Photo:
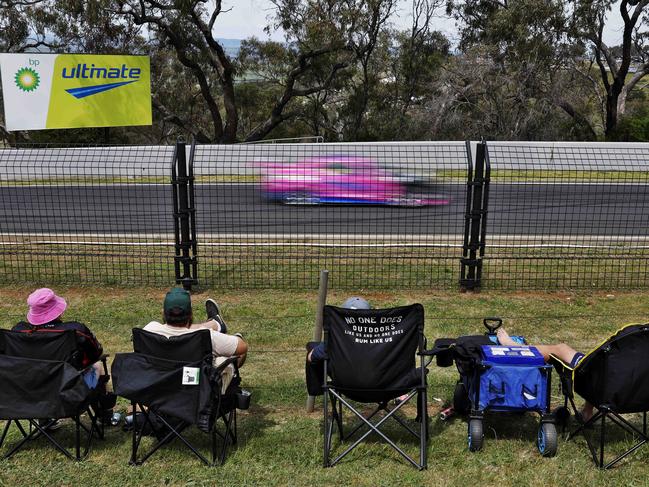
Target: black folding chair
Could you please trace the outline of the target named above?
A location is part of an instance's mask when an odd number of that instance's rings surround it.
[[[419,304],[387,309],[356,310],[325,306],[323,328],[327,357],[324,362],[324,467],[333,466],[345,457],[357,446],[374,433],[393,448],[411,464],[421,470],[427,467],[426,451],[428,435],[427,386],[423,352],[425,347],[423,307]],[[388,420],[393,420],[419,441],[419,461],[415,460],[385,434],[382,428]],[[348,440],[358,433],[363,433],[340,454],[331,461],[333,428],[338,428],[340,442]],[[414,396],[417,401],[417,417],[418,427],[414,428],[407,420],[398,414]],[[360,421],[345,434],[343,427],[343,405]],[[367,417],[351,403],[376,403],[374,410]],[[405,398],[392,407],[389,401],[404,395]],[[416,353],[420,358],[420,367],[416,368]]]
[[[93,437],[104,438],[103,424],[98,419],[99,405],[97,391],[89,389],[83,378],[84,370],[78,370],[76,366],[80,363],[80,353],[77,348],[75,331],[71,330],[51,333],[35,332],[28,333],[0,330],[0,416],[0,420],[6,420],[0,439],[1,448],[13,423],[23,437],[4,455],[5,459],[12,456],[30,441],[43,437],[55,448],[71,460],[82,460],[89,453]],[[75,435],[74,454],[64,447],[49,429],[57,419],[69,418],[75,423]],[[84,412],[89,417],[90,425],[84,424],[81,419]],[[85,446],[82,454],[81,449],[82,434],[85,438]],[[27,428],[20,421],[28,421]],[[105,355],[102,359],[106,370]]]
[[[207,465],[212,466],[225,463],[228,445],[237,443],[236,408],[247,409],[249,396],[242,396],[237,365],[238,357],[229,358],[217,367],[213,366],[213,360],[210,331],[202,330],[170,338],[135,328],[133,332],[134,353],[116,354],[112,369],[114,389],[117,394],[131,400],[134,415],[130,464],[140,465],[163,446],[178,438],[197,458]],[[202,431],[211,435],[211,461],[181,433],[191,425],[195,425]],[[141,440],[148,430],[154,433],[158,441],[138,459]],[[224,394],[222,390],[222,373],[229,364],[235,368],[234,377]],[[183,378],[189,369],[198,379],[192,383]],[[220,455],[217,450],[217,436],[222,440]],[[221,431],[218,427],[219,422],[224,423]],[[141,414],[142,421],[135,419]]]
[[[552,355],[550,362],[554,365],[560,376],[564,398],[564,414],[557,414],[566,418],[571,414],[566,410],[569,402],[580,426],[568,435],[569,440],[579,434],[583,434],[595,465],[602,469],[608,469],[649,441],[647,434],[647,411],[649,407],[649,330],[649,324],[633,324],[624,327],[590,352],[574,368]],[[636,438],[634,445],[606,463],[604,453],[607,436],[607,420]],[[575,392],[595,407],[595,413],[588,421],[584,421],[574,402]],[[643,422],[641,430],[621,415],[629,413],[642,413]],[[599,424],[600,429],[598,442],[594,438],[593,427]]]

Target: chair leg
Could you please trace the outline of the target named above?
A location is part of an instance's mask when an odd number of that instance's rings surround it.
[[[76,415],[74,419],[76,428],[75,431],[75,448],[77,462],[81,459],[80,450],[80,428],[81,430],[80,421],[80,416]]]
[[[367,425],[362,421],[357,424],[354,427],[350,432],[343,437],[343,440],[347,440],[353,437],[355,433]],[[381,411],[387,411],[383,402],[377,406],[371,414],[364,418],[368,421],[372,419]],[[340,402],[341,407],[342,409],[342,402]]]
[[[600,442],[600,446],[599,453],[600,453],[599,460],[599,469],[603,468],[604,464],[604,454],[605,436],[606,418],[607,414],[605,411],[602,415],[601,420]]]
[[[131,453],[131,457],[129,463],[131,465],[137,465],[137,451],[139,444],[137,441],[137,433],[136,410],[136,404],[133,400],[131,403],[132,419],[132,432]]]
[[[339,435],[339,439],[341,442],[344,441],[342,421],[342,404],[336,400],[334,396],[330,396],[331,407],[332,411],[332,418],[331,427],[329,431],[329,438],[328,440],[330,445],[332,444],[333,430],[335,425],[338,430]]]
[[[645,444],[649,442],[649,438],[646,434],[645,416],[643,413],[643,422],[642,429],[633,425],[628,421],[614,411],[605,406],[601,406],[593,417],[585,422],[581,421],[579,426],[568,437],[568,441],[580,433],[584,436],[594,464],[600,469],[609,469],[623,459]],[[607,463],[605,463],[605,450],[607,426],[606,425],[607,419],[614,424],[631,434],[639,437],[639,441],[631,448],[623,452],[615,458]],[[600,432],[598,440],[590,437],[594,435],[587,430],[589,426],[600,423]],[[577,413],[575,417],[580,418]],[[573,404],[573,408],[577,411]]]
[[[604,469],[609,469],[617,463],[649,441],[649,437],[642,431],[634,426],[622,417],[614,412],[609,410],[607,416],[607,417],[613,423],[624,430],[640,438],[640,440],[631,448],[623,452],[607,464],[602,467]],[[644,431],[644,424],[643,429]]]
[[[24,438],[25,437],[27,436],[27,433],[23,427],[19,420],[14,420],[15,423],[17,427],[20,431]],[[31,424],[30,427],[31,429]]]
[[[323,467],[325,468],[329,467],[329,436],[328,413],[328,398],[329,392],[325,388],[323,396],[323,408],[324,426],[323,449]]]
[[[419,391],[419,393],[421,400],[419,401],[422,405],[420,429],[420,463],[421,469],[427,469],[427,452],[428,430],[428,421],[427,398],[426,390],[424,389],[423,391]]]
[[[332,413],[333,417],[332,426],[329,433],[329,442],[330,446],[333,434],[333,429],[334,423],[339,433],[339,439],[341,442],[344,441],[343,429],[342,420],[342,404],[333,397],[330,397],[332,408]]]
[[[233,435],[232,439],[233,441],[233,445],[237,444],[238,440],[238,421],[237,408],[233,409],[232,413],[234,416]]]
[[[24,436],[24,438],[15,445],[3,458],[8,459],[22,447],[27,442],[38,437],[43,436],[58,450],[71,460],[75,460],[75,457],[65,448],[41,426],[40,426],[36,420],[31,419],[29,420],[30,426],[30,432]],[[21,425],[19,429],[24,432],[24,430]],[[15,421],[17,425],[20,422]]]
[[[358,411],[355,409],[336,392],[332,390],[332,394],[341,402],[368,427],[368,430],[342,453],[335,458],[331,463],[333,466],[341,460],[364,440],[373,433],[378,435],[405,459],[415,467],[419,469],[423,467],[405,453],[403,450],[380,430],[381,425],[395,414],[407,401],[401,402],[391,411],[377,422],[373,424]],[[416,393],[414,392],[409,395],[409,399]]]
[[[592,440],[586,429],[590,425],[595,423],[600,418],[603,413],[599,410],[587,421],[585,423],[574,401],[574,397],[566,397],[569,401],[574,413],[575,417],[579,423],[579,426],[575,430],[568,434],[567,439],[569,441],[574,438],[577,434],[582,433],[584,437],[592,459],[595,464],[598,465],[597,451],[596,450]]]
[[[9,429],[13,420],[7,420],[7,421],[3,429],[2,435],[0,437],[0,447],[2,446],[4,442]]]
[[[214,425],[211,432],[210,437],[211,435],[211,444],[212,462],[213,466],[216,462],[217,452],[217,439],[216,425]]]
[[[227,452],[229,437],[233,438],[233,445],[234,443],[234,439],[232,431],[233,424],[233,420],[237,421],[236,420],[236,408],[227,415],[227,421],[223,421],[226,423],[226,428],[221,454],[219,465],[223,465],[225,461]]]
[[[334,429],[335,425],[337,421],[336,416],[336,408],[335,403],[334,405],[332,401],[331,407],[332,409],[332,418],[330,423],[326,440],[330,448],[331,448]]]

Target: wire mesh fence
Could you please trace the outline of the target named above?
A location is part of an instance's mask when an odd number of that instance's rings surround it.
[[[482,285],[489,288],[526,289],[585,288],[645,288],[649,283],[649,144],[592,144],[488,143],[491,171],[486,250]]]
[[[316,288],[320,268],[331,270],[330,286],[341,288],[456,287],[464,223],[467,159],[467,149],[465,143],[398,143],[394,144],[286,144],[219,146],[197,146],[194,160],[197,233],[199,237],[200,282],[217,287]]]
[[[174,147],[77,147],[55,148],[40,145],[0,150],[0,275],[4,282],[46,283],[155,284],[174,282],[173,259],[174,252],[173,221],[170,217],[171,209],[170,168]]]
[[[461,261],[467,249],[471,192],[467,181],[472,165],[466,143],[289,144],[285,143],[196,147],[192,154],[194,184],[190,196],[197,245],[198,283],[209,288],[316,288],[319,270],[329,268],[332,289],[458,288]],[[649,283],[649,144],[493,143],[487,144],[490,169],[481,215],[479,248],[484,251],[478,285],[491,289],[644,288]],[[0,276],[5,282],[129,284],[169,285],[177,281],[178,229],[172,181],[173,147],[31,147],[0,149]]]

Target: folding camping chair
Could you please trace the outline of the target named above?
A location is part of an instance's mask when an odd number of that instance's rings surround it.
[[[134,353],[116,354],[112,369],[114,389],[117,394],[131,400],[133,409],[132,449],[130,463],[140,465],[163,446],[177,438],[198,458],[208,466],[217,465],[217,436],[223,441],[218,464],[224,464],[229,443],[236,444],[237,437],[236,409],[247,409],[250,397],[240,391],[237,363],[238,357],[229,358],[217,367],[213,366],[211,338],[209,329],[170,338],[135,328],[133,332]],[[211,462],[181,433],[192,424],[211,436]],[[141,441],[148,428],[156,435],[157,443],[139,459],[138,452]],[[226,391],[222,391],[222,371],[231,364],[235,369],[234,377]],[[219,420],[224,424],[224,431],[219,431],[217,427]],[[142,421],[136,419],[140,414]]]
[[[649,359],[649,324],[634,324],[625,326],[583,357],[576,367],[572,368],[555,356],[551,356],[550,364],[554,365],[560,376],[564,401],[563,416],[567,418],[570,414],[567,408],[569,402],[580,425],[568,435],[569,440],[580,433],[584,435],[594,463],[601,469],[608,469],[649,441],[647,434],[647,410],[649,410]],[[636,437],[637,443],[605,464],[604,454],[607,431],[606,427],[607,419],[613,424]],[[575,392],[595,407],[596,412],[588,421],[584,421],[574,402]],[[642,431],[621,415],[629,413],[642,413],[643,420]],[[592,438],[593,433],[588,430],[600,423],[599,444]]]
[[[100,405],[98,391],[89,389],[84,380],[83,371],[76,368],[80,361],[75,332],[71,330],[52,333],[24,333],[5,330],[0,331],[0,419],[7,421],[0,437],[1,448],[13,423],[23,438],[4,455],[5,459],[12,456],[30,441],[43,437],[55,448],[71,460],[82,460],[89,452],[93,437],[104,438],[103,423],[99,421]],[[69,417],[76,424],[74,455],[48,430],[56,420]],[[91,425],[85,425],[80,419],[85,412],[89,418]],[[82,455],[81,450],[82,430],[85,435],[85,447]],[[24,427],[20,420],[28,420],[28,428]],[[102,359],[106,373],[106,355]],[[107,373],[103,380],[109,379]]]
[[[324,456],[323,463],[325,468],[336,464],[373,433],[386,442],[410,463],[420,470],[427,467],[426,451],[428,435],[427,386],[423,352],[425,347],[423,307],[419,304],[386,309],[356,310],[325,306],[323,326],[327,357],[324,361]],[[406,453],[391,439],[381,429],[390,418],[419,440],[419,462]],[[333,427],[338,429],[339,437],[342,442],[365,430],[352,444],[331,461]],[[416,395],[418,431],[397,414]],[[343,406],[349,409],[360,422],[345,434],[343,427]],[[353,406],[351,401],[377,404],[368,417]],[[391,408],[390,401],[405,394],[406,398]],[[416,368],[415,354],[420,356],[420,369]],[[380,412],[384,414],[380,419],[374,420]]]

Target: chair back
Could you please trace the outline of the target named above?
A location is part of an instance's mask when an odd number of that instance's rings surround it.
[[[210,331],[206,329],[168,338],[164,336],[138,328],[132,329],[133,339],[133,346],[134,352],[140,353],[172,361],[185,362],[194,362],[202,360],[205,357],[212,354],[212,344]]]
[[[90,394],[90,390],[84,380],[82,373],[69,363],[62,361],[52,361],[0,354],[0,419],[61,418],[74,416],[85,405]]]
[[[574,371],[574,388],[577,393],[594,405],[608,405],[619,414],[649,411],[649,324],[635,324],[624,327],[583,358]]]
[[[323,326],[325,333],[325,343],[329,364],[329,372],[333,385],[341,389],[356,390],[386,390],[402,388],[404,378],[411,375],[416,366],[415,352],[424,348],[424,311],[420,304],[384,309],[357,310],[325,306]]]
[[[76,366],[80,360],[77,344],[76,334],[74,330],[56,331],[20,331],[0,330],[0,353],[8,356],[41,360],[60,361],[69,363]]]

